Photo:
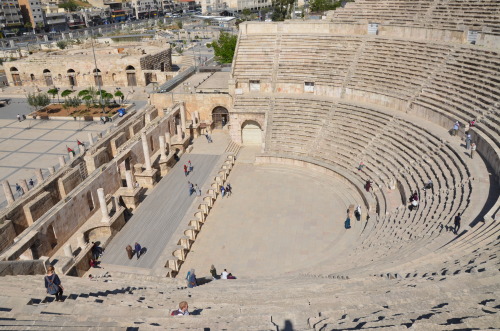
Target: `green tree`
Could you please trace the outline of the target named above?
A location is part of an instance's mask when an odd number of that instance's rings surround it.
[[[342,0],[311,0],[310,3],[310,8],[312,12],[322,12],[330,10],[334,10],[340,7],[342,3]]]
[[[242,14],[245,18],[246,20],[248,17],[249,16],[253,13],[249,10],[251,9],[246,8],[242,10]]]
[[[79,97],[75,96],[76,97],[68,97],[64,102],[64,107],[67,108],[73,107],[77,107],[81,105],[82,101]]]
[[[211,47],[213,47],[216,60],[220,63],[231,63],[233,59],[237,41],[237,36],[229,33],[221,32],[218,40],[211,43]]]
[[[58,100],[59,102],[59,90],[57,88],[53,88],[51,89],[50,89],[46,92],[52,96],[52,99],[54,99],[57,94]]]
[[[116,97],[120,98],[121,102],[122,104],[124,99],[124,94],[120,91],[116,91],[114,95]]]
[[[66,48],[67,46],[67,42],[63,40],[59,40],[61,41],[57,41],[56,46],[60,49],[62,50]]]
[[[61,94],[61,95],[63,98],[67,98],[70,94],[74,92],[74,91],[68,89],[64,90]]]
[[[176,26],[179,28],[177,29],[182,29],[183,28],[183,24],[182,21],[178,20],[180,21],[176,21]]]
[[[35,109],[35,111],[37,111],[41,108],[45,107],[50,104],[50,98],[47,94],[43,93],[35,94],[37,93],[28,93],[27,97],[27,101],[29,105]]]
[[[70,12],[78,10],[79,6],[78,5],[75,1],[71,0],[68,0],[58,5],[59,8],[62,8]]]
[[[26,22],[24,26],[26,29],[32,29],[32,25],[31,22]]]
[[[294,4],[294,0],[272,0],[272,5],[273,9],[272,20],[275,21],[283,21],[286,19],[290,18],[290,15]]]

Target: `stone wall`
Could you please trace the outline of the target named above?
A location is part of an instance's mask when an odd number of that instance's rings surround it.
[[[163,109],[170,108],[175,103],[184,102],[186,110],[186,117],[188,121],[191,119],[191,113],[195,111],[199,112],[201,122],[210,123],[212,120],[212,111],[219,106],[225,107],[229,112],[232,108],[232,97],[228,94],[175,94],[174,101],[172,101],[172,95],[165,93],[155,93],[150,96],[150,103],[158,109]]]
[[[30,202],[26,204],[23,208],[24,209],[28,225],[29,226],[33,224],[37,220],[55,204],[49,192],[43,192]]]
[[[162,51],[155,54],[149,54],[141,58],[140,59],[140,68],[143,70],[159,70],[162,72],[168,71],[172,71],[172,66],[171,49],[167,49]],[[163,63],[163,68],[161,67]]]
[[[62,198],[65,198],[68,194],[70,192],[79,184],[82,180],[79,168],[72,168],[66,175],[61,178],[58,179],[58,185],[60,193]]]
[[[47,260],[43,259],[38,260],[16,261],[0,261],[0,276],[19,275],[19,274],[26,275],[42,275],[46,273]]]
[[[0,252],[2,251],[9,246],[17,235],[14,226],[13,222],[10,220],[5,220],[0,226],[0,238],[2,238],[2,240],[0,240]]]

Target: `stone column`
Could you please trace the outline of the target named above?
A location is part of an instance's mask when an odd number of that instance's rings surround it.
[[[91,147],[94,143],[94,140],[93,135],[90,131],[88,134],[88,137],[90,145]]]
[[[159,159],[164,160],[168,157],[167,156],[165,151],[166,151],[165,137],[161,135],[159,137],[159,142],[161,158]]]
[[[40,185],[44,180],[43,173],[42,175],[42,171],[41,169],[37,169],[36,168],[35,173],[37,180],[37,184]]]
[[[194,112],[191,112],[191,118],[193,126],[197,124],[196,119],[196,117]]]
[[[84,154],[85,152],[85,147],[82,145],[77,146],[79,147],[80,153],[80,154]]]
[[[103,188],[98,188],[97,191],[99,203],[102,215],[101,223],[102,222],[108,222],[111,220],[110,219],[106,202]]]
[[[181,124],[183,134],[186,128],[186,113],[184,103],[181,103],[180,106]]]
[[[183,134],[182,128],[180,124],[178,124],[177,127],[178,136],[180,141],[182,141],[184,135]]]
[[[65,157],[63,156],[59,156],[59,163],[61,167],[64,167],[66,164]]]
[[[28,186],[26,180],[27,179],[23,179],[21,180],[20,181],[20,185],[23,190],[25,194],[29,191]]]
[[[50,175],[53,175],[55,172],[55,167],[52,166],[48,168]]]
[[[193,112],[195,113],[195,118],[196,116],[197,123],[200,123],[200,119],[199,112],[197,111]]]
[[[14,197],[11,188],[8,181],[6,180],[2,182],[4,193],[6,197],[8,205],[10,205],[15,202]]]
[[[72,248],[70,244],[66,244],[68,245],[65,245],[63,249],[64,251],[65,256],[70,257],[72,258],[73,256]]]
[[[132,172],[129,170],[128,169],[125,173],[126,180],[127,186],[127,188],[133,190],[134,186],[133,183]]]
[[[71,160],[75,159],[74,158],[74,156],[72,152],[68,152],[69,158]]]
[[[149,150],[149,146],[147,141],[147,137],[145,133],[142,133],[141,136],[143,151],[145,160],[144,163],[146,170],[151,170],[151,163]]]

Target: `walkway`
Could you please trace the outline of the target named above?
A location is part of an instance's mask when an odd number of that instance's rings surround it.
[[[188,181],[201,187],[205,184],[227,146],[228,137],[224,134],[214,134],[214,143],[209,146],[214,148],[212,154],[193,153],[184,154],[168,175],[161,180],[139,207],[124,227],[109,244],[105,251],[102,261],[103,264],[148,269],[152,269],[168,244],[171,237],[178,227],[197,195],[188,196]],[[147,253],[138,260],[134,257],[130,261],[126,254],[125,247],[129,244],[133,246],[136,241],[147,249]],[[193,151],[207,149],[208,145],[204,136],[200,136],[195,142]],[[189,159],[192,163],[194,168],[193,173],[185,178],[182,165],[187,164]]]

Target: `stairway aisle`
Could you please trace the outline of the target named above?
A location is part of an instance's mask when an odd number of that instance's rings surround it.
[[[185,214],[197,195],[188,196],[188,181],[202,187],[217,163],[221,156],[215,155],[184,154],[168,175],[160,181],[140,206],[132,217],[106,248],[102,261],[103,265],[110,264],[130,267],[147,268],[152,268],[168,243],[172,235],[179,225]],[[126,253],[125,248],[129,244],[133,246],[136,241],[148,250],[140,259],[133,258],[129,260]],[[186,177],[183,171],[183,165],[187,163],[190,159],[194,167],[193,173]]]

